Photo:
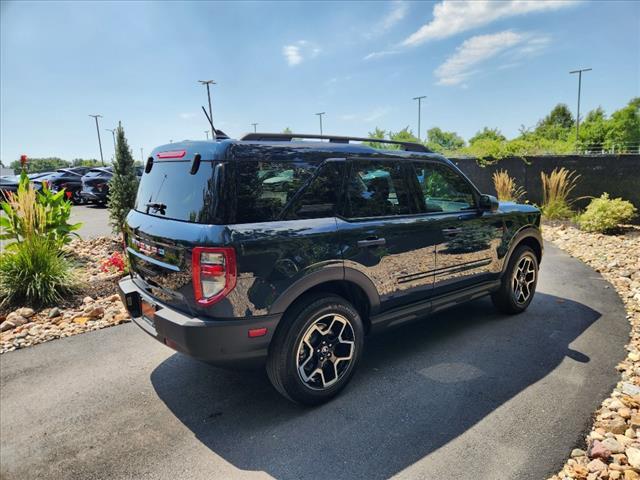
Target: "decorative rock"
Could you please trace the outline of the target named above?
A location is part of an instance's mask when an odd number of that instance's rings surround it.
[[[632,414],[630,420],[630,425],[633,427],[640,427],[640,414]]]
[[[629,465],[637,469],[640,468],[640,449],[634,447],[630,447],[625,450]]]
[[[33,313],[35,313],[33,309],[26,307],[25,307],[17,309],[15,312],[12,313],[18,314],[17,315],[25,318],[29,318],[35,314]]]
[[[587,464],[587,468],[589,472],[601,472],[607,469],[607,465],[599,459],[595,459],[593,460]]]
[[[636,395],[640,395],[640,387],[634,384],[628,382],[624,382],[622,386],[622,392],[625,394],[633,396]]]
[[[94,302],[94,299],[92,297],[88,296],[86,297],[84,297],[83,302],[85,304],[89,304]]]
[[[48,314],[48,318],[55,318],[61,315],[59,308],[55,307],[51,309]]]
[[[601,458],[606,459],[612,454],[611,450],[606,447],[604,442],[611,439],[606,439],[602,441],[596,440],[593,444],[589,453],[590,458]]]
[[[640,475],[634,471],[632,470],[626,470],[624,473],[624,480],[640,480]]]
[[[611,432],[614,434],[620,434],[624,433],[627,428],[627,424],[626,424],[625,420],[620,417],[615,417],[615,418],[608,420],[602,422],[603,426],[606,430]]]
[[[609,472],[609,480],[619,480],[621,477],[622,473],[619,471],[614,470]]]
[[[586,455],[586,452],[583,450],[576,448],[577,449],[573,449],[571,453],[571,457],[574,458],[584,456]]]
[[[615,454],[624,452],[624,448],[616,439],[612,438],[606,438],[601,444],[604,449],[608,450],[611,454]]]
[[[623,418],[625,419],[629,419],[630,418],[632,414],[631,409],[630,409],[627,407],[623,407],[618,410],[618,414]]]
[[[615,399],[609,403],[608,408],[611,410],[618,410],[625,407],[625,404],[620,400],[616,398],[617,399]]]

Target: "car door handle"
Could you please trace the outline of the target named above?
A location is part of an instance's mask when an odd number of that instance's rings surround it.
[[[449,228],[448,229],[444,229],[443,228],[442,233],[447,236],[455,235],[463,232],[462,228]]]
[[[357,244],[358,247],[364,248],[372,246],[382,246],[386,244],[386,239],[384,238],[366,238],[368,239],[358,241]]]

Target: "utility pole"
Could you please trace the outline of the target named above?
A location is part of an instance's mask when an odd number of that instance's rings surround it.
[[[94,118],[95,119],[97,134],[98,136],[99,146],[101,161],[102,166],[104,166],[103,152],[102,151],[101,140],[99,131],[98,118],[102,118],[102,116],[100,115],[89,115],[89,116]]]
[[[205,130],[206,138],[208,141],[209,137],[209,130]]]
[[[251,123],[251,125],[252,125],[254,129],[254,133],[258,132],[257,131],[257,127],[258,123]]]
[[[116,144],[115,133],[116,129],[105,129],[106,131],[110,131],[112,134],[113,139],[114,151],[115,153],[116,148]]]
[[[143,147],[140,147],[141,157],[141,161],[144,165],[144,160]]]
[[[199,80],[198,82],[202,84],[202,85],[206,85],[208,99],[209,115],[211,122],[213,122],[212,109],[210,91],[210,85],[215,85],[216,83],[215,81],[211,80]],[[212,138],[213,138],[217,137],[214,131],[212,131]]]
[[[323,135],[323,131],[322,116],[326,114],[326,112],[318,112],[320,113],[315,113],[319,118],[320,131],[320,135]]]
[[[579,134],[580,114],[580,110],[581,88],[581,77],[583,72],[591,71],[593,68],[586,68],[584,69],[580,69],[568,72],[571,74],[575,74],[578,73],[579,82],[578,83],[578,96],[577,107],[576,128],[576,142],[579,138]]]
[[[417,100],[418,102],[418,132],[417,130],[418,135],[418,139],[421,139],[421,103],[422,99],[428,98],[425,96],[417,96],[419,97],[414,97],[413,100]]]

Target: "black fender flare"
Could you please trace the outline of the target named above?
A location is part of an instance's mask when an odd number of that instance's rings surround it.
[[[506,270],[512,254],[516,247],[524,240],[528,238],[534,239],[540,245],[540,260],[541,260],[544,248],[544,246],[540,229],[532,225],[526,225],[516,232],[516,234],[511,239],[502,267],[502,275]]]
[[[359,287],[365,294],[369,302],[370,312],[375,313],[379,310],[380,302],[379,296],[374,284],[365,274],[352,268],[339,266],[329,266],[304,276],[290,286],[274,301],[269,310],[269,314],[281,314],[302,295],[309,290],[321,284],[336,281],[345,281],[353,284]]]

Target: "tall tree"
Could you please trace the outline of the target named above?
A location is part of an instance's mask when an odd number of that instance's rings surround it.
[[[47,158],[29,158],[27,164],[27,169],[28,173],[33,173],[53,171],[57,169],[69,167],[69,162],[57,157],[49,157]],[[19,160],[15,160],[10,164],[10,168],[12,168],[16,174],[20,173],[22,166]]]
[[[581,146],[590,150],[599,150],[605,148],[605,142],[607,134],[611,127],[611,123],[606,117],[604,110],[600,107],[589,112],[580,126],[580,133],[579,138]]]
[[[113,163],[113,175],[109,183],[109,221],[113,229],[114,233],[122,233],[126,217],[130,210],[134,207],[138,184],[134,165],[134,161],[123,128],[120,123],[115,133],[117,141],[115,159]]]
[[[562,103],[556,105],[547,116],[539,121],[533,133],[542,138],[550,140],[566,140],[572,132],[575,125],[575,121],[570,109],[567,105]]]
[[[469,139],[469,144],[472,145],[480,140],[489,140],[501,142],[506,141],[506,138],[501,132],[498,128],[492,128],[484,127],[482,130],[477,132],[473,137]]]
[[[427,146],[433,150],[439,152],[456,150],[465,146],[465,142],[463,138],[458,135],[454,132],[449,132],[441,130],[438,126],[427,130]]]
[[[373,132],[368,132],[368,138],[379,139],[385,139],[386,131],[378,127],[377,126]],[[362,143],[371,147],[380,149],[385,148],[384,144],[377,142],[364,142]]]
[[[611,115],[610,122],[610,129],[607,133],[606,138],[606,142],[610,148],[614,148],[618,151],[624,151],[637,150],[640,146],[640,97],[636,97],[631,100],[626,107],[616,111]]]
[[[289,127],[285,127],[285,128],[282,133],[286,134],[290,134],[293,133],[291,129]]]

